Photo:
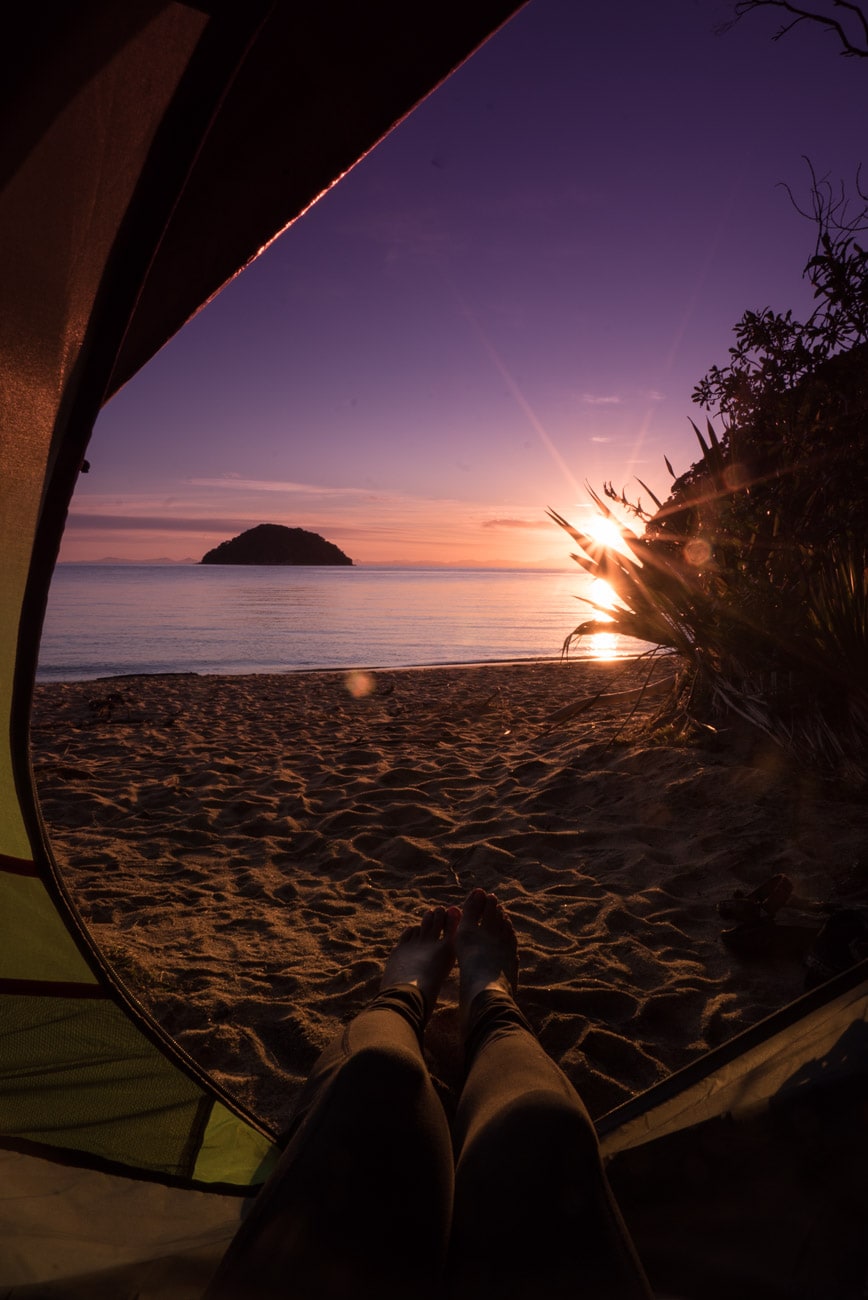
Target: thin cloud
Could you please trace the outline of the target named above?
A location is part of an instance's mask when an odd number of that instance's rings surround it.
[[[590,405],[619,405],[623,402],[620,395],[598,395],[585,393],[582,398],[583,402]]]
[[[482,521],[481,527],[485,528],[536,529],[549,526],[541,521],[538,522],[514,518],[495,518]]]
[[[188,480],[189,484],[196,487],[214,487],[238,491],[255,491],[278,492],[300,495],[339,496],[364,496],[369,497],[374,495],[369,488],[349,487],[331,487],[287,481],[247,479],[233,476],[212,478],[197,478]]]
[[[70,512],[66,528],[81,529],[136,531],[160,531],[208,533],[236,533],[253,526],[256,521],[239,519],[180,517],[169,514],[158,516],[143,515],[97,514]]]

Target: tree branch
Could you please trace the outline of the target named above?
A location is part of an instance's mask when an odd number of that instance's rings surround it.
[[[862,45],[851,38],[841,21],[827,14],[802,8],[788,0],[735,0],[733,20],[721,26],[720,31],[729,30],[747,14],[760,9],[779,9],[792,16],[792,20],[783,24],[773,37],[775,41],[780,40],[802,22],[814,22],[837,36],[842,47],[842,54],[851,57],[868,58],[868,17],[861,6],[849,0],[832,0],[833,6],[853,14],[861,31]]]

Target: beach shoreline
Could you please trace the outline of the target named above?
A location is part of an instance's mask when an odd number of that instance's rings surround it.
[[[283,1127],[309,1067],[332,1033],[372,996],[386,955],[400,930],[428,905],[459,903],[476,884],[496,892],[513,914],[522,953],[519,1001],[548,1052],[561,1064],[596,1117],[798,996],[804,985],[803,954],[740,956],[721,945],[718,903],[780,871],[790,876],[803,920],[817,903],[861,901],[868,809],[762,746],[663,744],[644,728],[658,704],[651,694],[625,704],[618,693],[642,685],[648,664],[548,659],[419,668],[242,675],[138,675],[36,685],[31,751],[43,815],[62,876],[96,942],[132,993],[224,1088],[276,1129]],[[447,1102],[461,1082],[454,983],[450,980],[426,1038],[432,1068]],[[599,705],[553,729],[548,720],[576,699],[600,696]]]
[[[352,673],[364,672],[376,674],[435,671],[439,669],[447,670],[510,667],[567,662],[563,655],[520,658],[422,663],[399,665],[356,664],[338,667],[308,667],[288,666],[279,670],[258,672],[241,672],[223,671],[205,672],[193,669],[148,672],[140,671],[107,674],[96,677],[41,680],[38,685],[56,686],[68,684],[101,684],[134,679],[171,678],[230,678],[247,677],[254,678],[294,676],[346,676]],[[610,662],[622,664],[633,663],[639,656],[624,656]],[[570,663],[579,662],[573,658]]]

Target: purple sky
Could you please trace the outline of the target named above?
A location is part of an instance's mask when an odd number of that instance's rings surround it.
[[[800,276],[814,237],[778,182],[808,197],[807,154],[818,172],[852,184],[858,166],[868,83],[866,63],[843,58],[833,37],[809,25],[774,44],[775,14],[756,15],[722,36],[714,28],[731,13],[725,0],[637,0],[592,6],[575,0],[534,0],[178,335],[104,410],[90,446],[91,471],[76,492],[61,559],[200,557],[206,548],[258,522],[278,522],[319,531],[361,563],[561,567],[568,564],[568,540],[545,517],[546,505],[580,521],[588,499],[583,482],[633,486],[636,474],[664,497],[669,480],[663,456],[680,472],[696,457],[688,417],[706,418],[690,401],[691,389],[712,363],[725,363],[733,324],[746,308],[809,309],[810,291]]]

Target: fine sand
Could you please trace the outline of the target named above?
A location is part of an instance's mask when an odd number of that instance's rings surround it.
[[[796,886],[790,920],[815,924],[811,903],[864,901],[867,812],[863,799],[830,788],[767,749],[723,736],[702,747],[652,741],[644,724],[657,704],[609,700],[551,730],[545,720],[577,698],[636,687],[648,668],[552,662],[356,674],[322,673],[238,677],[146,676],[37,687],[32,753],[44,816],[62,875],[96,941],[129,989],[227,1090],[276,1129],[283,1128],[305,1074],[328,1038],[374,993],[385,956],[400,931],[428,905],[459,903],[476,884],[497,893],[513,916],[521,948],[520,1005],[597,1117],[800,994],[810,930],[797,930],[788,951],[747,958],[721,944],[717,903],[784,871]],[[430,1062],[448,1105],[460,1078],[454,976],[427,1033]]]

